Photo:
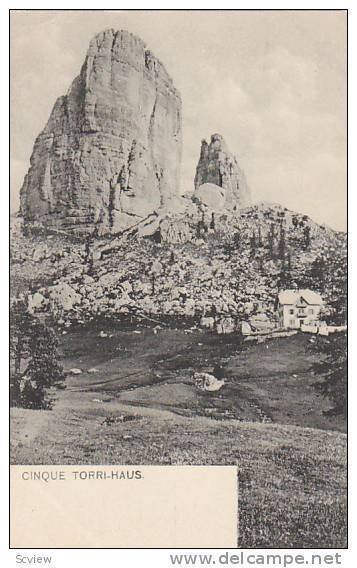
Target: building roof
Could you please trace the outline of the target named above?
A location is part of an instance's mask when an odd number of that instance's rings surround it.
[[[280,292],[278,296],[279,303],[283,305],[290,305],[294,304],[302,297],[307,304],[318,305],[323,305],[323,301],[321,295],[318,293],[308,289],[302,290],[285,290]]]

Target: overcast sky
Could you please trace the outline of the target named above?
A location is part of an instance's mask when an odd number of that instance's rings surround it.
[[[278,202],[291,209],[309,214],[314,220],[340,230],[346,230],[346,12],[283,11],[165,12],[150,11],[84,12],[54,11],[23,12],[12,12],[11,25],[12,79],[11,83],[12,163],[11,199],[12,210],[18,209],[18,193],[28,166],[34,140],[45,125],[57,97],[65,93],[82,65],[90,39],[105,28],[125,29],[140,36],[165,66],[181,93],[183,104],[183,152],[181,193],[191,190],[202,138],[208,138],[215,132],[222,134],[246,174],[254,201]]]

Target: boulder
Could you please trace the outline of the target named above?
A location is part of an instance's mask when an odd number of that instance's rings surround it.
[[[37,246],[39,247],[36,247],[33,253],[33,257],[32,258],[34,262],[39,262],[46,258],[48,254],[48,252],[47,247]]]
[[[189,298],[184,302],[183,311],[184,315],[189,316],[193,316],[195,313],[196,302],[193,299]]]
[[[249,322],[254,331],[270,331],[275,328],[275,323],[270,320],[267,314],[263,313],[262,313],[251,316],[249,319]]]
[[[202,372],[194,372],[193,378],[195,385],[198,389],[210,392],[218,391],[223,387],[225,383],[223,379],[221,380],[218,379],[211,374]]]
[[[160,226],[160,231],[161,237],[164,242],[175,244],[182,244],[191,241],[194,235],[188,222],[184,219],[171,219],[169,216],[161,221]]]
[[[249,335],[253,332],[252,331],[251,327],[249,323],[245,321],[244,320],[241,324],[241,329],[242,335]]]
[[[82,374],[82,369],[78,368],[71,368],[68,372],[68,374],[77,375]]]
[[[106,273],[100,276],[98,283],[102,288],[106,288],[109,289],[113,287],[116,284],[118,277],[116,273],[110,272],[112,273]]]
[[[204,205],[208,207],[216,210],[220,210],[224,209],[226,201],[226,190],[223,188],[213,183],[205,183],[197,187],[195,193],[195,197]]]
[[[28,309],[30,313],[34,313],[37,310],[45,307],[48,302],[48,301],[40,292],[36,292],[32,295],[28,295]]]
[[[230,317],[223,317],[218,320],[216,324],[217,332],[219,334],[228,334],[233,333],[236,329],[236,324],[234,319]]]
[[[91,255],[92,261],[94,261],[101,260],[102,256],[102,252],[99,250],[95,250],[97,249],[93,250]]]
[[[210,317],[202,316],[200,322],[201,327],[207,328],[209,329],[213,329],[215,324],[215,320],[214,317]]]
[[[62,282],[48,289],[50,300],[53,303],[58,307],[62,308],[64,311],[68,311],[72,309],[75,305],[80,303],[82,298],[67,282]]]
[[[151,215],[150,215],[145,219],[139,223],[138,228],[138,235],[141,237],[145,237],[154,235],[159,229],[160,225],[161,218],[155,213]]]
[[[133,301],[126,292],[123,292],[120,297],[116,298],[114,302],[114,310],[117,311],[122,311],[123,308],[132,304],[133,304]]]
[[[87,284],[91,284],[96,281],[94,279],[92,276],[85,274],[83,277],[83,283],[89,285]]]
[[[151,273],[154,275],[158,275],[162,272],[163,268],[163,267],[161,263],[158,259],[155,259],[152,264],[151,269]]]
[[[120,283],[120,287],[125,293],[129,294],[133,291],[133,287],[131,283],[127,280],[125,281]]]

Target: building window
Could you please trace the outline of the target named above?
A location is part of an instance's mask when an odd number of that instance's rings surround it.
[[[294,309],[290,309],[289,312],[292,316],[294,313]]]
[[[314,315],[314,311],[311,307],[308,311],[308,313],[312,315],[313,313]]]
[[[295,325],[295,319],[290,319],[290,325],[293,326]]]
[[[298,314],[303,315],[305,314],[305,309],[303,308],[299,308],[298,310]]]

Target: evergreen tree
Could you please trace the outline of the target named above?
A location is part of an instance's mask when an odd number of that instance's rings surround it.
[[[228,238],[223,242],[223,251],[228,260],[230,260],[232,256],[233,248],[234,248],[233,245],[232,241]]]
[[[46,395],[44,387],[29,380],[25,382],[21,392],[21,406],[25,408],[32,409],[51,409],[51,401],[46,400]]]
[[[240,238],[240,234],[237,230],[237,232],[235,232],[233,238],[234,244],[236,248],[239,248],[240,244],[241,236]]]
[[[254,257],[256,253],[256,247],[257,249],[256,240],[256,236],[254,230],[250,239],[250,248],[251,246],[250,255],[252,257]]]
[[[33,334],[30,341],[30,359],[25,374],[39,387],[47,388],[61,385],[64,379],[63,369],[57,360],[58,354],[58,340],[53,329],[47,327],[40,322],[36,322],[33,328]]]
[[[308,250],[310,248],[311,242],[311,230],[309,226],[307,224],[304,228],[304,246],[305,250]]]
[[[268,235],[268,246],[270,259],[273,259],[274,257],[274,252],[275,234],[274,225],[272,224],[271,223]]]
[[[280,232],[280,236],[278,248],[279,258],[285,263],[286,244],[285,241],[285,231],[283,227],[281,227]]]
[[[199,240],[204,235],[205,229],[204,223],[201,218],[201,220],[198,221],[196,228],[196,236]]]
[[[21,368],[23,361],[27,359],[29,354],[29,345],[35,320],[34,316],[28,312],[27,307],[24,300],[20,299],[13,304],[10,311],[10,359],[14,367],[14,374],[18,376],[21,372]]]
[[[290,277],[290,276],[287,269],[286,263],[285,256],[281,259],[281,267],[279,277],[278,285],[279,289],[285,289],[289,287]]]
[[[87,264],[88,268],[88,274],[91,275],[93,271],[93,254],[94,236],[94,232],[91,232],[93,233],[88,235],[85,241],[85,263]]]
[[[40,322],[36,317],[29,313],[24,302],[16,302],[11,311],[10,344],[10,355],[13,365],[10,377],[10,400],[12,405],[22,406],[26,408],[51,408],[51,402],[48,398],[48,388],[53,387],[59,387],[63,385],[64,377],[63,369],[58,362],[58,355],[57,350],[58,342],[54,331]]]
[[[316,384],[316,389],[333,404],[332,408],[325,414],[347,416],[347,332],[340,332],[327,337],[323,337],[319,336],[313,350],[318,352],[321,356],[321,360],[314,365],[314,370],[315,374],[321,376],[323,380]]]
[[[322,256],[318,256],[312,263],[310,273],[312,281],[319,288],[324,287],[326,274],[326,267],[324,258]]]

